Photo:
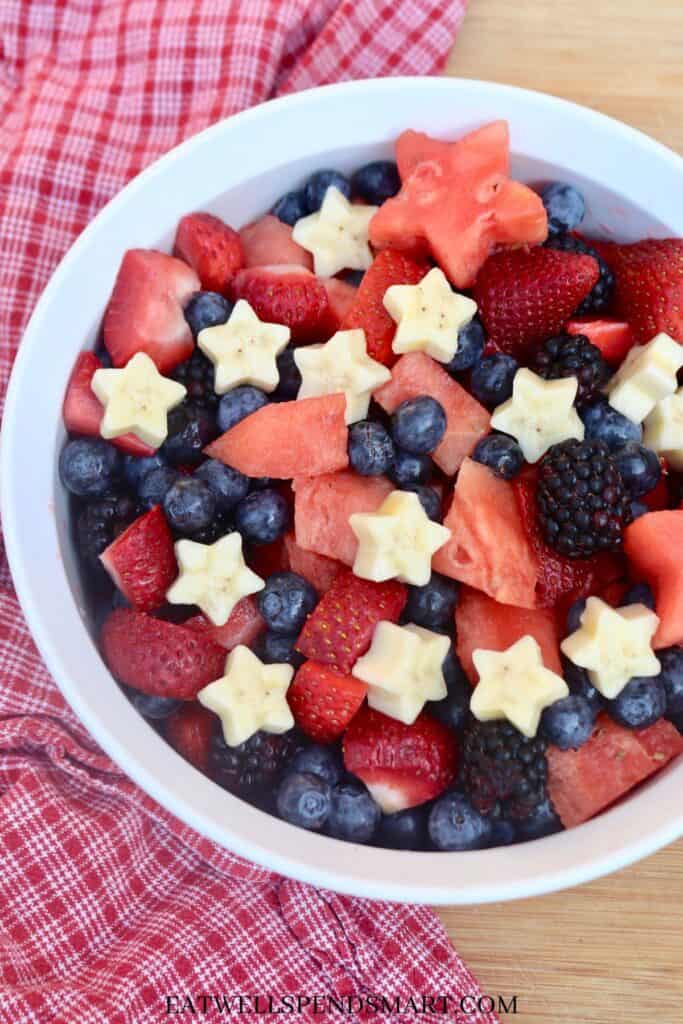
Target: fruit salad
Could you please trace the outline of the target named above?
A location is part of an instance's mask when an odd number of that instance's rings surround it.
[[[61,482],[70,494],[74,542],[101,656],[132,705],[181,756],[227,791],[296,826],[344,840],[400,849],[462,851],[523,842],[579,825],[610,806],[683,752],[683,386],[683,239],[647,239],[627,245],[584,236],[585,199],[572,184],[556,181],[535,189],[510,178],[509,127],[500,120],[450,142],[407,130],[395,142],[395,160],[372,161],[348,174],[324,167],[280,197],[270,211],[247,225],[229,225],[213,212],[189,212],[178,224],[172,253],[132,248],[121,260],[98,338],[85,338],[64,397],[65,440],[59,464]]]

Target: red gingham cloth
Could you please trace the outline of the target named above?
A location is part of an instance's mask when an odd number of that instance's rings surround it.
[[[97,748],[59,695],[30,639],[0,550],[0,1021],[8,1023],[118,1024],[174,1019],[167,1011],[185,1007],[185,1016],[217,1019],[220,1013],[201,995],[344,996],[479,996],[478,987],[430,910],[345,898],[290,881],[244,862],[185,827],[132,784]],[[157,156],[216,120],[271,96],[339,79],[440,71],[464,12],[465,0],[5,0],[0,10],[0,395],[4,394],[13,354],[36,298],[65,249],[113,193]],[[497,1019],[493,1013],[452,1011],[438,1018],[483,1024]],[[309,1005],[295,1019],[331,1019],[331,1014]],[[355,1003],[348,1020],[373,1019]],[[400,1020],[423,1020],[421,1013],[406,1012]]]

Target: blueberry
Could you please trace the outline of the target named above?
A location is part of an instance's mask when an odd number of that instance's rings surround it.
[[[331,786],[336,786],[341,780],[343,773],[343,765],[339,751],[333,747],[316,744],[313,744],[299,751],[292,760],[291,767],[292,771],[312,774],[323,779]]]
[[[128,693],[129,698],[134,707],[146,718],[153,720],[162,720],[169,716],[183,705],[182,701],[171,698],[150,695],[134,690],[129,690]]]
[[[491,837],[491,825],[487,818],[478,813],[461,793],[450,792],[439,798],[433,806],[429,816],[428,826],[430,838],[435,846],[440,850],[462,851],[480,849],[489,845]]]
[[[286,224],[292,226],[300,219],[306,216],[309,211],[307,203],[305,191],[302,189],[287,192],[280,197],[273,206],[271,211],[273,215]]]
[[[416,455],[399,448],[395,450],[394,458],[388,473],[391,480],[400,488],[407,489],[411,487],[429,483],[433,474],[433,463],[429,455]]]
[[[220,431],[225,432],[249,415],[268,403],[268,396],[259,389],[245,384],[228,392],[220,399],[217,415],[217,424]]]
[[[276,572],[269,577],[264,588],[258,595],[258,607],[270,631],[287,634],[300,632],[308,616],[314,609],[318,601],[317,593],[311,584],[301,576],[293,572]]]
[[[235,511],[235,526],[247,541],[257,544],[267,544],[276,540],[286,532],[289,524],[289,509],[285,498],[275,490],[268,488],[251,493],[237,505]]]
[[[513,823],[505,819],[494,819],[491,824],[490,846],[495,847],[502,847],[514,844],[517,840],[517,829]]]
[[[679,732],[679,733],[683,734],[683,713],[680,713],[669,716],[669,719]]]
[[[252,492],[271,488],[274,488],[275,482],[272,478],[264,477],[255,478],[254,476],[249,478],[250,484],[250,489]]]
[[[459,331],[457,351],[450,362],[446,365],[446,369],[452,374],[463,372],[472,368],[482,358],[486,340],[485,330],[480,320],[476,317]]]
[[[517,362],[513,357],[503,353],[495,353],[484,358],[473,367],[471,375],[471,390],[474,395],[483,405],[496,407],[506,401],[512,395],[513,380],[518,368]]]
[[[194,477],[180,476],[167,492],[163,502],[164,513],[172,529],[183,535],[191,535],[207,528],[214,518],[216,510],[215,498],[206,484],[201,480]]]
[[[391,419],[391,428],[394,441],[400,448],[413,454],[423,455],[431,452],[437,447],[444,435],[447,423],[445,412],[442,405],[435,399],[429,396],[421,396],[401,403],[393,413]]]
[[[657,485],[661,476],[661,466],[658,456],[650,449],[636,442],[629,442],[615,453],[614,460],[626,488],[632,497],[637,498],[653,490]]]
[[[423,805],[381,817],[376,842],[383,847],[402,850],[419,850],[424,849],[427,843],[427,825],[428,809]]]
[[[657,654],[661,667],[661,672],[659,678],[665,690],[667,704],[666,711],[667,715],[678,715],[683,714],[683,647],[675,646],[659,650]]]
[[[310,830],[316,831],[322,828],[328,818],[331,804],[330,785],[317,775],[301,772],[287,775],[279,787],[277,798],[277,810],[280,817],[291,824]]]
[[[355,171],[351,179],[352,192],[370,205],[380,205],[386,200],[396,195],[400,189],[401,183],[397,166],[393,161],[379,160],[364,165]]]
[[[611,406],[604,399],[584,406],[578,411],[585,427],[585,440],[601,440],[605,442],[611,451],[615,451],[631,441],[640,442],[642,438],[642,427],[628,419]]]
[[[163,504],[166,494],[179,477],[178,471],[168,466],[164,465],[152,469],[141,477],[137,490],[139,499],[144,508],[149,509],[156,505]]]
[[[279,375],[279,383],[272,395],[273,399],[279,401],[291,401],[296,399],[301,385],[301,375],[294,357],[294,349],[287,347],[277,358],[277,367]]]
[[[330,169],[322,169],[311,175],[304,186],[305,199],[308,212],[312,213],[318,211],[322,205],[328,188],[334,186],[349,199],[351,195],[351,186],[349,180],[338,171]]]
[[[408,596],[404,611],[405,620],[428,629],[436,630],[450,626],[453,621],[453,616],[459,593],[458,583],[433,571],[428,583],[423,586],[407,586]]]
[[[581,618],[586,607],[586,598],[580,598],[573,602],[568,611],[566,621],[567,634],[572,634],[581,628]]]
[[[457,732],[463,728],[468,720],[470,703],[472,692],[472,687],[463,670],[455,653],[451,650],[444,661],[443,666],[443,671],[447,689],[447,696],[439,701],[429,702],[428,707],[429,713],[450,728]]]
[[[641,582],[630,587],[624,594],[620,602],[622,606],[633,604],[643,604],[648,608],[653,611],[655,610],[655,599],[649,584]]]
[[[579,695],[572,695],[554,702],[542,712],[541,725],[543,733],[550,743],[562,750],[577,749],[587,742],[592,733],[595,719],[595,710],[587,699]]]
[[[153,456],[143,457],[126,454],[123,459],[123,474],[125,482],[134,490],[137,490],[140,482],[145,475],[153,469],[157,469],[165,465],[163,458],[156,452]]]
[[[628,507],[631,521],[634,521],[641,516],[651,512],[648,506],[642,502],[636,500],[629,502]]]
[[[359,287],[365,275],[365,270],[345,270],[342,275],[343,280],[350,284],[355,288]]]
[[[506,480],[511,480],[521,471],[525,460],[519,444],[512,438],[504,434],[492,433],[478,442],[472,456],[474,460],[488,467],[498,476]]]
[[[377,829],[381,815],[381,811],[367,790],[362,784],[351,781],[342,781],[332,789],[330,812],[327,823],[327,830],[331,836],[357,843],[367,843],[371,841]]]
[[[374,476],[385,475],[389,470],[393,461],[395,452],[392,440],[384,426],[376,422],[367,420],[354,423],[349,430],[348,449],[349,460],[352,468],[362,476]]]
[[[538,805],[531,814],[524,821],[520,822],[517,828],[517,840],[534,840],[561,831],[563,827],[548,797],[543,802]]]
[[[586,699],[592,708],[595,715],[604,707],[605,701],[601,694],[592,684],[586,670],[575,665],[562,653],[561,658],[563,669],[563,676],[571,694],[580,696]]]
[[[667,692],[661,677],[636,677],[630,680],[616,698],[608,703],[608,712],[615,721],[627,728],[638,729],[652,725],[664,715],[667,709]]]
[[[564,233],[574,230],[581,222],[585,214],[585,202],[583,196],[575,187],[563,182],[553,182],[544,188],[541,193],[541,198],[548,217],[548,230],[551,235]]]
[[[201,460],[203,448],[215,438],[217,433],[214,419],[209,410],[202,406],[185,402],[168,413],[168,436],[160,451],[163,457],[172,465],[194,466]]]
[[[203,329],[226,323],[233,309],[232,303],[219,293],[208,291],[200,291],[192,297],[184,310],[184,315],[195,339]]]
[[[259,658],[266,664],[290,664],[297,669],[305,659],[295,649],[295,645],[298,639],[298,633],[292,634],[279,633],[268,630],[259,638],[257,645]]]
[[[214,496],[217,512],[228,512],[250,492],[250,479],[231,466],[226,465],[215,459],[211,459],[199,466],[194,475],[196,479],[202,480],[207,486]]]
[[[59,475],[64,486],[72,493],[81,497],[90,498],[104,497],[112,494],[120,480],[123,462],[121,454],[118,450],[104,440],[83,438],[68,441],[62,450],[59,461]]]

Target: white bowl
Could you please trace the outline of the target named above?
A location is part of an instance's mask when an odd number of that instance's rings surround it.
[[[66,499],[56,475],[57,456],[65,437],[60,412],[65,385],[78,350],[93,343],[121,256],[130,247],[169,247],[179,216],[196,208],[212,210],[237,227],[268,208],[279,194],[322,165],[348,169],[389,153],[399,131],[411,127],[451,138],[492,119],[507,118],[511,124],[514,174],[529,183],[559,177],[579,185],[588,200],[588,228],[626,241],[649,235],[683,235],[683,160],[659,144],[618,122],[552,97],[489,83],[443,79],[386,79],[326,87],[265,104],[212,127],[167,154],[124,189],[89,225],[56,270],[29,323],[12,376],[4,418],[2,456],[2,515],[9,560],[22,607],[41,654],[69,703],[107,753],[144,789],[179,818],[216,842],[266,867],[309,882],[361,896],[437,904],[474,903],[521,897],[556,890],[605,874],[646,855],[683,834],[683,761],[669,767],[622,803],[579,828],[517,847],[468,853],[409,853],[354,846],[294,828],[229,795],[185,762],[149,728],[114,683],[91,639],[68,529]]]

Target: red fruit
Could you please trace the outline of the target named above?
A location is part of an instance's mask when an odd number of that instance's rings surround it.
[[[198,703],[193,702],[184,705],[167,718],[165,730],[166,736],[171,745],[188,761],[204,773],[208,767],[211,742],[217,721],[216,716]]]
[[[553,747],[548,748],[548,791],[552,802],[563,824],[568,828],[586,821],[616,801],[683,751],[683,738],[672,724],[662,719],[645,730],[628,730],[615,723],[604,713],[598,717],[593,734],[587,743],[577,750],[561,751]]]
[[[350,470],[311,477],[299,477],[293,481],[295,501],[295,539],[300,548],[341,562],[349,566],[353,566],[358,546],[358,541],[349,524],[349,518],[352,514],[374,512],[395,487],[384,477],[361,477]]]
[[[367,685],[350,675],[342,674],[321,663],[309,660],[300,667],[287,692],[287,698],[297,726],[310,738],[321,743],[331,743],[342,735],[364,701],[367,691]]]
[[[293,339],[301,343],[326,340],[334,331],[335,325],[327,290],[321,280],[309,271],[298,265],[252,267],[238,272],[233,283],[233,296],[238,299],[244,299],[250,304],[260,319],[266,322],[283,324],[290,328]]]
[[[683,239],[648,239],[628,245],[590,242],[605,260],[615,275],[614,307],[616,314],[631,324],[637,343],[646,343],[660,332],[665,332],[678,341],[683,342]]]
[[[343,567],[341,562],[335,559],[306,550],[297,544],[294,534],[288,533],[284,539],[290,570],[302,576],[312,584],[319,594],[327,592],[336,576]]]
[[[62,410],[64,423],[67,430],[72,433],[89,437],[100,437],[100,426],[103,413],[103,407],[92,390],[91,384],[94,373],[102,367],[100,361],[92,351],[79,353],[68,383]],[[130,454],[140,456],[150,456],[156,451],[131,433],[110,440],[113,445]]]
[[[587,337],[595,346],[599,348],[604,358],[611,366],[616,367],[622,362],[635,343],[636,339],[631,327],[627,322],[610,318],[594,319],[589,317],[572,318],[566,325],[565,332],[571,335],[581,334]]]
[[[225,649],[194,630],[129,609],[116,609],[110,613],[103,625],[100,638],[103,656],[112,674],[122,683],[149,695],[192,701],[202,688],[222,676],[226,660]]]
[[[251,477],[269,477],[277,479],[290,479],[298,475],[315,476],[345,468],[348,464],[347,445],[348,429],[345,421],[346,401],[343,393],[270,404],[262,407],[242,420],[210,444],[204,451],[209,457],[217,459]]]
[[[168,372],[191,355],[194,348],[194,340],[182,310],[192,295],[201,288],[200,280],[194,271],[183,261],[154,250],[133,249],[125,252],[104,317],[103,330],[105,344],[115,367],[124,366],[135,353],[142,351],[148,354],[162,374]]]
[[[314,269],[312,255],[292,239],[292,227],[271,214],[267,214],[242,228],[239,233],[243,254],[243,266],[247,268],[259,266],[299,265],[308,270]]]
[[[337,278],[331,278],[321,279],[328,296],[335,331],[339,329],[348,314],[356,299],[357,287]]]
[[[185,627],[202,633],[208,638],[228,651],[239,645],[250,646],[257,637],[265,628],[265,623],[259,611],[256,601],[253,596],[247,596],[239,601],[235,606],[227,622],[221,626],[216,626],[201,613],[194,616],[183,623]]]
[[[509,178],[509,132],[507,122],[497,120],[451,143],[433,139],[423,133],[407,131],[399,135],[395,151],[403,185],[399,194],[383,204],[370,223],[370,238],[374,246],[388,245],[396,248],[413,248],[417,240],[427,240],[435,259],[458,288],[469,288],[485,260],[497,246],[541,243],[547,237],[547,218],[540,197],[529,188]]]
[[[390,367],[398,359],[391,348],[396,328],[396,324],[384,307],[382,300],[388,287],[397,284],[417,284],[429,270],[428,264],[416,261],[403,253],[387,250],[377,253],[376,258],[364,275],[352,303],[343,320],[343,329],[361,329],[365,331],[368,356]]]
[[[249,567],[264,579],[277,572],[290,570],[289,557],[283,538],[281,537],[268,544],[253,546],[247,553],[246,560]]]
[[[331,666],[343,673],[349,673],[355,663],[369,648],[376,625],[381,620],[397,622],[407,599],[406,587],[396,581],[377,583],[359,578],[347,570],[339,573],[306,622],[296,644],[296,649],[309,658]]]
[[[648,507],[650,511],[660,511],[669,509],[672,503],[670,495],[668,469],[666,461],[660,457],[660,463],[662,470],[661,475],[657,484],[652,490],[641,496],[640,500]]]
[[[184,260],[197,272],[203,289],[228,295],[231,283],[236,272],[244,265],[242,247],[239,234],[217,217],[206,212],[195,212],[185,216],[179,221],[174,244],[174,254]]]
[[[491,344],[501,350],[521,359],[528,357],[548,338],[560,333],[567,320],[599,279],[598,262],[590,256],[543,248],[533,248],[501,252],[489,258],[480,271],[474,286],[474,295]]]
[[[177,566],[170,529],[160,506],[155,506],[138,518],[104,550],[99,558],[113,581],[135,610],[142,612],[152,612],[164,603],[167,591],[177,576]]]
[[[366,706],[354,718],[344,736],[343,751],[345,768],[363,781],[375,800],[385,813],[393,813],[419,805],[440,795],[454,780],[457,763],[457,751],[455,737],[448,728],[425,713],[420,714],[412,725],[406,725]]]
[[[660,622],[653,646],[657,648],[683,643],[683,563],[681,556],[683,541],[683,510],[654,511],[641,516],[625,529],[624,546],[635,579],[644,579],[653,589],[656,601],[656,609]]]

